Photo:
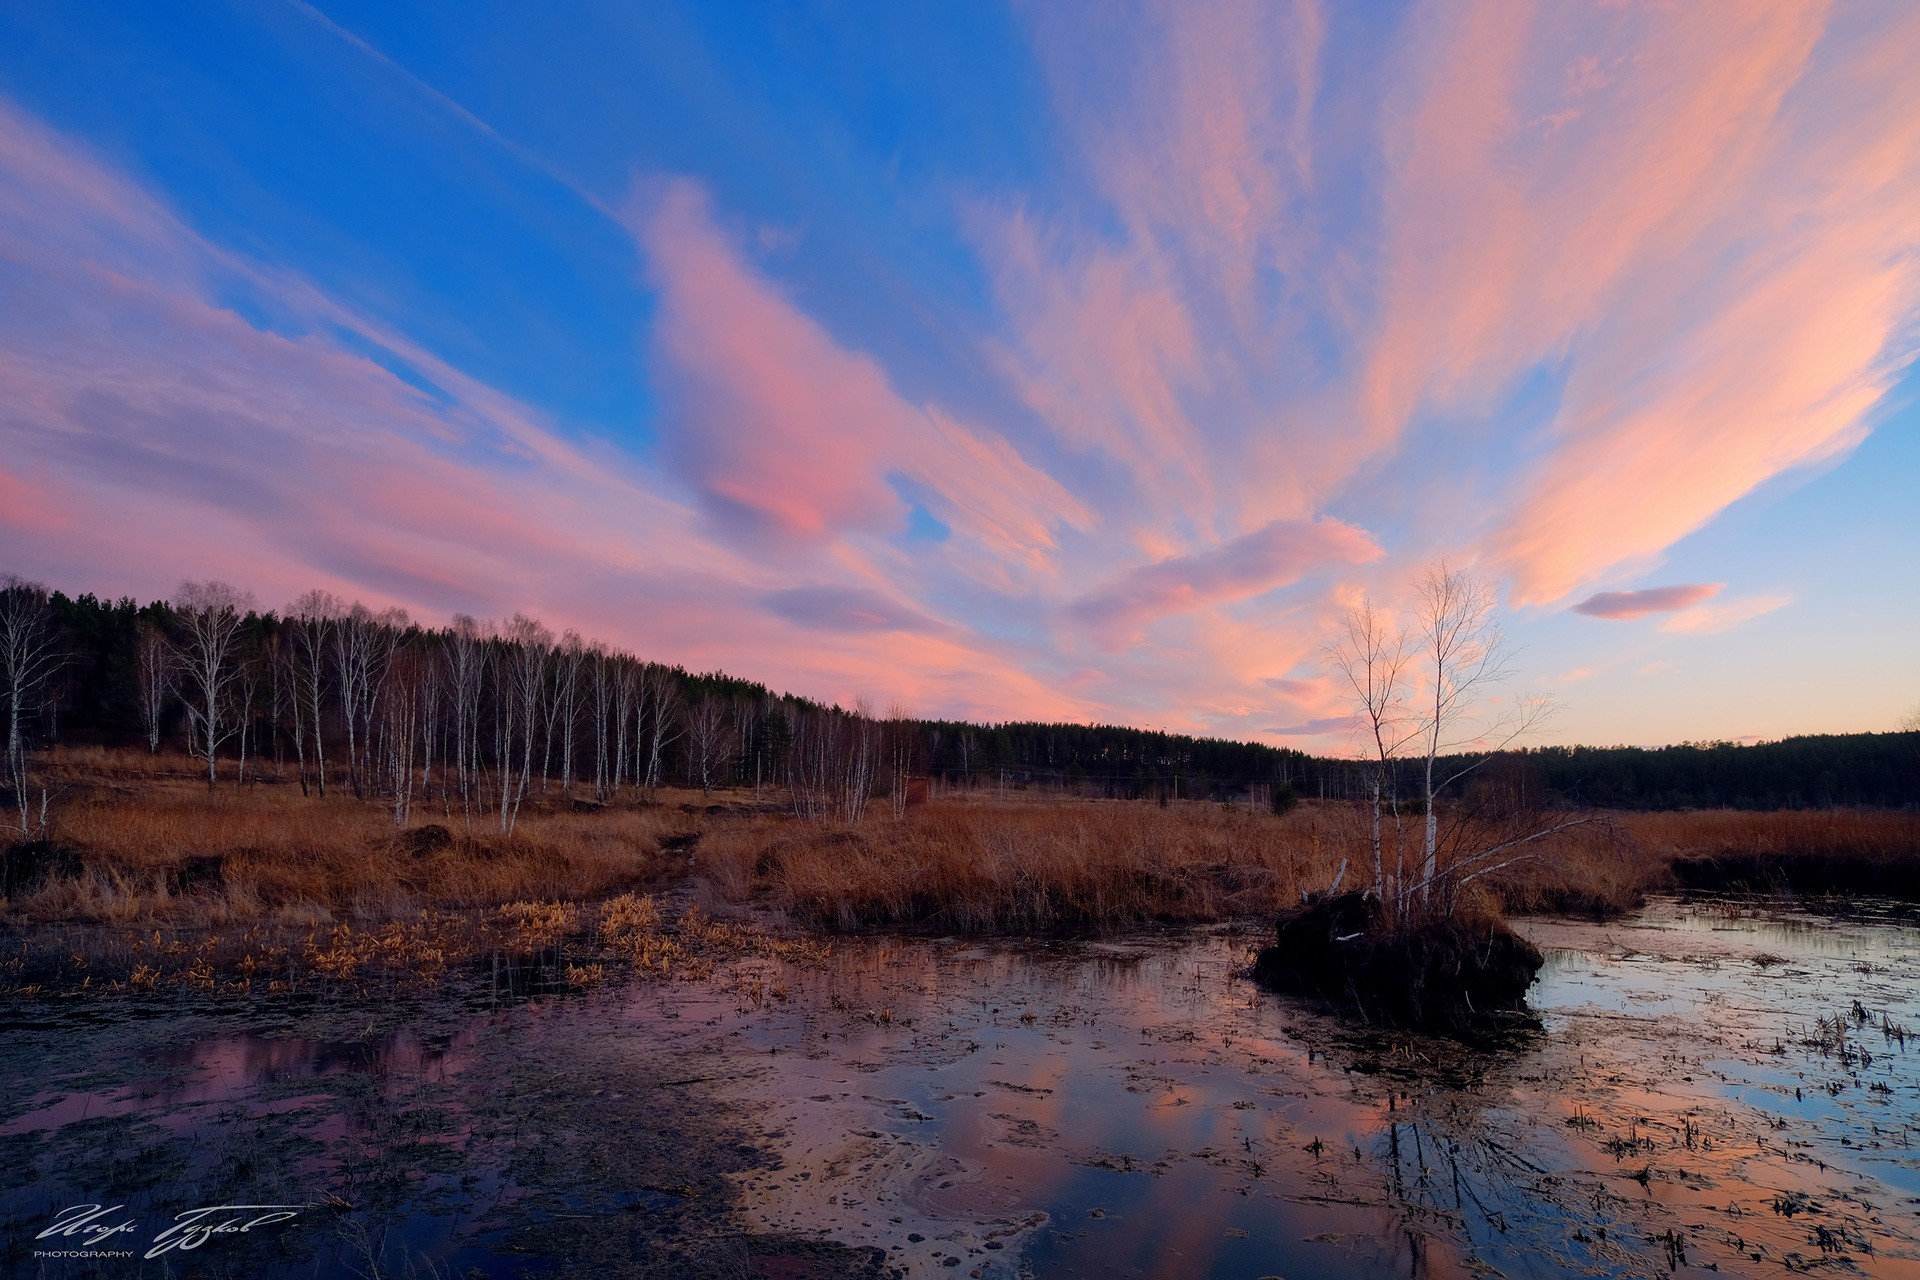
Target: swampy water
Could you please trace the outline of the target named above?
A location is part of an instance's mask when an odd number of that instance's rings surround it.
[[[1530,996],[1541,1025],[1474,1048],[1359,1032],[1244,979],[1253,934],[1224,929],[1068,943],[842,939],[821,968],[746,960],[703,977],[528,998],[479,973],[458,993],[219,1010],[167,1003],[13,1008],[0,1041],[0,1214],[6,1275],[412,1276],[765,1275],[1284,1277],[1920,1273],[1920,1038],[1920,927],[1892,912],[1829,918],[1768,906],[1663,900],[1621,923],[1521,922],[1549,959]],[[154,1255],[181,1213],[232,1205],[280,1207],[187,1219],[236,1227]],[[41,1234],[79,1205],[100,1205],[116,1236]]]

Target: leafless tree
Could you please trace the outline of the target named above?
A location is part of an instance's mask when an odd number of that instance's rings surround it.
[[[443,695],[441,666],[433,653],[422,647],[414,650],[411,656],[418,693],[418,724],[421,752],[420,789],[423,800],[430,803],[433,797],[433,773],[435,749],[440,740]]]
[[[474,807],[481,802],[480,763],[480,731],[483,693],[491,652],[488,640],[490,630],[468,615],[456,614],[441,643],[440,660],[451,700],[454,768],[464,813],[470,818]]]
[[[588,649],[586,679],[594,752],[594,772],[593,795],[596,800],[604,801],[612,794],[612,784],[617,778],[612,755],[619,659],[597,641]]]
[[[159,754],[159,725],[167,713],[167,699],[173,696],[173,647],[167,643],[167,634],[150,622],[140,622],[134,634],[134,684],[140,698],[140,727],[146,731],[146,747],[151,754]]]
[[[27,721],[44,707],[51,682],[64,662],[46,588],[11,574],[0,577],[0,693],[5,696],[7,729],[7,772],[9,788],[14,792],[19,814],[19,828],[23,838],[32,832],[28,793],[28,746]],[[45,822],[44,796],[40,819]]]
[[[1408,706],[1408,640],[1402,631],[1376,611],[1369,596],[1347,612],[1343,634],[1327,650],[1327,661],[1345,686],[1356,709],[1369,757],[1370,841],[1374,893],[1385,901],[1389,895],[1383,855],[1383,808],[1393,805],[1396,831],[1395,886],[1404,880],[1398,833],[1398,812],[1394,773],[1396,757],[1421,731]]]
[[[660,782],[665,748],[678,739],[682,731],[679,682],[671,671],[656,664],[649,664],[643,676],[641,692],[642,714],[648,717],[648,726],[645,785],[649,792],[657,788]]]
[[[629,730],[633,731],[632,747],[637,769],[639,738],[638,710],[640,697],[641,671],[638,662],[630,656],[622,654],[615,657],[614,700],[615,746],[609,795],[616,795],[626,773],[629,756]]]
[[[911,715],[904,706],[896,703],[889,709],[888,718],[882,730],[888,775],[888,793],[893,817],[905,816],[909,780],[912,774],[915,743]]]
[[[840,812],[845,822],[857,822],[863,814],[872,796],[882,763],[882,729],[862,700],[851,714],[845,716],[841,728],[839,751]]]
[[[1483,580],[1440,563],[1417,579],[1413,621],[1404,629],[1379,615],[1368,600],[1349,613],[1343,635],[1327,650],[1328,664],[1347,688],[1367,750],[1366,782],[1372,810],[1371,841],[1375,888],[1396,923],[1412,912],[1447,914],[1456,908],[1462,886],[1531,854],[1532,846],[1591,818],[1547,810],[1538,795],[1524,787],[1471,786],[1464,796],[1449,799],[1474,773],[1542,724],[1550,709],[1542,699],[1496,697],[1495,692],[1514,666],[1500,629],[1493,590]],[[1395,769],[1403,753],[1416,756],[1424,818],[1418,866],[1408,873],[1399,852]],[[1384,872],[1382,808],[1392,809],[1396,836],[1395,871]]]
[[[306,741],[305,726],[306,706],[300,676],[297,642],[277,637],[270,653],[276,690],[284,689],[284,693],[276,692],[276,703],[283,698],[291,720],[291,737],[295,747],[297,776],[303,796],[309,795],[306,761]]]
[[[317,792],[323,799],[326,793],[326,767],[322,716],[328,663],[336,628],[345,609],[337,597],[323,590],[314,590],[305,593],[288,606],[284,614],[294,642],[289,657],[294,683],[294,697],[305,708],[305,717],[312,732]]]
[[[362,795],[371,760],[373,719],[377,693],[402,631],[411,624],[404,610],[390,609],[377,615],[357,601],[336,619],[332,631],[335,667],[339,677],[339,697],[346,730],[350,782],[357,797]]]
[[[137,626],[135,649],[135,672],[140,713],[150,753],[157,754],[166,704],[173,691],[175,672],[172,649],[164,633],[155,624],[142,620]]]
[[[500,701],[505,704],[504,732],[499,737],[502,781],[500,823],[502,833],[511,835],[530,782],[536,741],[540,738],[540,716],[553,646],[553,633],[534,619],[516,613],[504,629],[502,661],[505,665]],[[520,744],[521,761],[517,773],[511,763],[516,736]]]
[[[221,581],[189,582],[182,582],[173,603],[184,637],[175,651],[183,679],[182,699],[190,718],[196,751],[205,755],[210,790],[217,784],[217,748],[235,732],[237,718],[232,705],[239,671],[237,656],[244,617],[254,607],[251,596]]]
[[[250,739],[255,738],[254,727],[262,674],[260,663],[253,656],[243,651],[236,657],[235,708],[237,720],[237,758],[236,781],[244,785],[249,743]]]
[[[742,780],[750,773],[754,791],[757,796],[762,788],[762,768],[764,757],[767,714],[764,704],[758,700],[747,699],[738,703],[735,708],[736,748],[741,754]]]
[[[735,738],[725,703],[717,697],[711,695],[702,698],[690,708],[686,718],[686,729],[688,740],[688,766],[704,792],[710,792],[719,779],[718,774],[733,751]]]
[[[404,827],[410,816],[414,789],[413,763],[418,742],[424,750],[422,726],[430,714],[429,708],[434,695],[435,663],[413,643],[398,647],[388,663],[379,698],[384,785],[390,789],[394,827]]]
[[[574,778],[573,755],[578,718],[580,687],[587,660],[586,647],[578,633],[570,629],[563,634],[553,654],[552,675],[548,685],[545,715],[547,729],[542,768],[541,790],[545,792],[556,735],[561,743],[563,788],[570,795]]]
[[[835,764],[838,751],[836,713],[800,706],[792,708],[792,742],[787,755],[788,791],[796,816],[808,819],[823,819],[832,812],[834,801]]]
[[[1418,738],[1422,751],[1425,822],[1420,878],[1412,888],[1423,906],[1431,906],[1435,889],[1446,889],[1448,910],[1460,886],[1527,855],[1520,850],[1592,819],[1576,816],[1530,818],[1518,825],[1491,826],[1485,821],[1459,821],[1443,855],[1439,814],[1442,794],[1542,724],[1552,710],[1547,700],[1525,697],[1493,700],[1493,689],[1512,675],[1513,663],[1498,622],[1493,590],[1486,582],[1442,563],[1427,571],[1418,582],[1416,623],[1423,682]],[[1453,761],[1443,774],[1441,758]]]

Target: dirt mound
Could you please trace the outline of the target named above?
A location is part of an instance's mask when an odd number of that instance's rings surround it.
[[[449,847],[455,842],[450,828],[437,823],[429,823],[401,832],[396,838],[396,842],[402,851],[415,858],[424,858]]]
[[[1525,1011],[1525,993],[1543,962],[1540,952],[1496,919],[1436,919],[1394,928],[1386,926],[1377,900],[1358,892],[1312,901],[1279,917],[1275,944],[1258,952],[1253,971],[1255,979],[1278,990],[1319,998],[1370,1023],[1456,1036],[1470,1034]]]

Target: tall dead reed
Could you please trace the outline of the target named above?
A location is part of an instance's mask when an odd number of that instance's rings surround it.
[[[857,825],[829,826],[764,821],[716,829],[698,846],[697,868],[735,901],[759,895],[802,921],[837,929],[894,926],[974,933],[1101,929],[1152,921],[1191,922],[1263,913],[1298,899],[1301,888],[1323,886],[1351,839],[1349,815],[1328,808],[1281,817],[1215,805],[1054,800],[935,804]]]

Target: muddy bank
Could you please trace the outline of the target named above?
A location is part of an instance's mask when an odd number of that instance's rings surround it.
[[[1898,859],[1866,853],[1723,853],[1711,856],[1679,857],[1672,862],[1672,873],[1679,886],[1687,891],[1729,894],[1795,895],[1811,900],[1856,897],[1880,897],[1920,903],[1920,859]]]

